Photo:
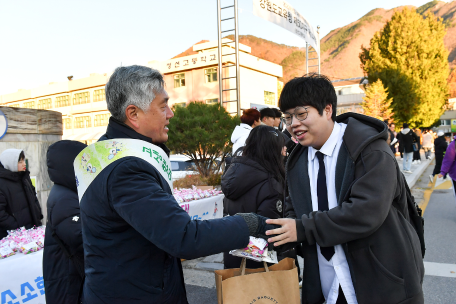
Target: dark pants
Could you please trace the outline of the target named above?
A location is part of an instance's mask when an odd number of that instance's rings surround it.
[[[422,146],[418,145],[418,151],[414,151],[413,154],[413,161],[417,160],[421,160],[420,151],[421,147]]]
[[[441,168],[443,159],[443,155],[437,154],[436,152],[435,157],[435,159],[436,163],[433,172],[433,176],[440,173]]]

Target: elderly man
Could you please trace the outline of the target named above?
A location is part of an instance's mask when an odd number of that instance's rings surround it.
[[[150,146],[162,156],[161,160],[166,159],[169,151],[164,144],[168,138],[168,125],[173,114],[168,105],[168,96],[165,90],[163,77],[158,71],[142,66],[117,67],[106,86],[107,106],[112,115],[105,135],[97,143],[86,148],[75,160],[75,166],[80,202],[85,263],[85,279],[83,291],[83,303],[187,303],[186,294],[180,258],[191,259],[244,247],[248,244],[249,236],[264,232],[264,221],[248,214],[207,221],[193,221],[175,200],[167,177],[155,163],[151,155],[150,161],[137,155],[128,155],[129,147],[123,143],[139,143],[147,152]],[[98,154],[103,156],[105,145],[113,152],[106,158],[95,160]],[[83,189],[87,174],[98,175]],[[82,164],[89,162],[85,167],[87,171],[81,172],[78,161],[82,153]],[[89,161],[91,146],[96,150]],[[112,143],[116,148],[109,148]],[[103,163],[110,163],[103,168]]]

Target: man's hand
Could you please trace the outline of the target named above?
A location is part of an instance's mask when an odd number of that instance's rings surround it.
[[[442,178],[444,176],[442,174],[438,174],[438,178]]]
[[[276,229],[266,231],[266,235],[278,235],[270,238],[268,240],[269,243],[274,243],[274,246],[279,246],[288,243],[297,241],[296,221],[293,219],[270,219],[266,220],[266,224],[273,224],[283,226]]]

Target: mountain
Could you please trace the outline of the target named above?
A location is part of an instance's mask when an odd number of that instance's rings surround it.
[[[413,6],[401,6],[388,10],[377,8],[372,10],[357,20],[343,27],[335,29],[321,39],[321,73],[328,76],[332,79],[343,79],[363,76],[363,71],[360,66],[359,54],[362,45],[368,46],[373,35],[384,27],[385,23],[390,20],[396,10],[401,10],[406,7],[417,9],[417,12],[423,15],[429,11],[442,19],[448,30],[443,42],[449,51],[448,60],[451,68],[456,68],[456,2],[431,1],[417,8]],[[253,55],[283,66],[283,81],[286,82],[295,77],[305,74],[305,49],[277,43],[250,35],[241,36],[239,38],[240,43],[250,46]],[[190,48],[174,58],[194,54],[193,50]],[[309,61],[309,65],[315,65],[316,61]],[[314,53],[310,53],[309,57],[315,57]],[[310,69],[310,71],[316,71],[315,67]],[[198,43],[207,42],[204,40]],[[234,38],[229,36],[227,38]]]
[[[371,11],[359,19],[343,27],[333,30],[321,40],[321,49],[322,73],[335,78],[349,78],[363,75],[358,56],[360,52],[361,45],[368,46],[373,35],[384,27],[385,23],[390,20],[396,10],[402,10],[405,6],[401,6],[396,8],[388,10],[378,8]],[[456,2],[432,1],[417,8],[412,6],[406,6],[412,8],[416,8],[418,13],[423,15],[429,11],[442,19],[447,29],[447,33],[444,39],[444,43],[450,53],[448,60],[452,69],[456,64]]]

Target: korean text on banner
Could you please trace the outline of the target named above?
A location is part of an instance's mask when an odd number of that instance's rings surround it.
[[[320,55],[320,46],[317,34],[312,27],[304,17],[289,4],[285,1],[281,0],[253,0],[253,13],[257,16],[276,24],[294,33],[305,40],[309,44],[317,51],[318,55]]]

